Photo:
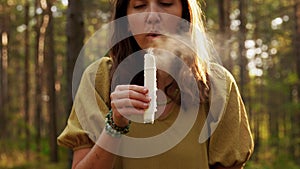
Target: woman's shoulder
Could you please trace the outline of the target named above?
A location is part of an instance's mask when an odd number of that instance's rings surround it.
[[[110,57],[106,56],[105,56],[98,59],[90,64],[85,70],[86,73],[96,72],[103,71],[110,71],[112,64],[112,59]]]
[[[94,88],[99,95],[104,100],[107,105],[109,105],[109,101],[110,83],[110,72],[112,65],[112,59],[109,57],[105,56],[91,63],[84,71],[81,81],[81,87],[85,89]]]
[[[211,79],[212,78],[216,78],[220,80],[226,80],[226,81],[231,83],[234,82],[235,84],[235,79],[230,71],[229,71],[223,66],[217,63],[209,63],[208,66],[208,73]]]
[[[208,73],[209,77],[210,89],[211,100],[213,100],[216,98],[213,98],[216,93],[220,99],[221,98],[223,99],[222,103],[227,103],[229,96],[229,95],[233,90],[238,90],[237,88],[237,84],[235,79],[230,71],[229,71],[223,66],[217,63],[210,63],[208,66]]]

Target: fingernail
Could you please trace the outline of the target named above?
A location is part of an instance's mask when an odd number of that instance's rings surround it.
[[[147,96],[146,99],[149,101],[151,101],[151,97]]]

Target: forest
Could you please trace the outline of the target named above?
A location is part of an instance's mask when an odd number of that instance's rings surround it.
[[[0,124],[0,169],[23,169],[27,168],[50,169],[61,169],[70,168],[72,151],[57,145],[56,138],[64,129],[72,104],[72,76],[76,60],[82,48],[98,29],[110,21],[112,12],[109,0],[0,0]],[[212,40],[223,65],[234,75],[245,103],[255,143],[255,152],[244,168],[249,169],[300,169],[300,0],[199,0],[205,15],[206,28]]]

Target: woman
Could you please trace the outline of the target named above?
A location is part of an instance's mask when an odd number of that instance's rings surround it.
[[[149,169],[162,168],[198,168],[203,169],[242,168],[253,152],[253,143],[245,109],[234,80],[228,71],[216,64],[208,64],[207,61],[210,56],[201,16],[201,12],[196,0],[114,0],[114,20],[127,16],[125,27],[116,23],[112,37],[112,44],[116,43],[110,51],[109,56],[101,59],[90,66],[84,73],[67,126],[58,139],[59,144],[74,149],[72,169],[91,168],[122,168],[126,169],[143,168]],[[136,122],[132,117],[142,115],[149,106],[150,100],[156,98],[149,98],[148,94],[149,89],[143,86],[143,72],[137,73],[139,69],[134,70],[135,65],[142,65],[141,57],[149,47],[156,48],[161,46],[170,53],[166,54],[163,50],[155,50],[153,54],[157,55],[159,69],[157,73],[158,103],[157,119],[153,125],[148,125]],[[169,131],[169,127],[173,129],[166,139],[162,139],[157,145],[163,145],[159,147],[145,147],[134,150],[135,155],[126,153],[135,147],[123,142],[123,138],[147,139]],[[98,136],[96,130],[89,130],[82,122],[85,115],[101,119],[97,125],[104,129]],[[164,36],[176,34],[180,37],[186,30],[190,36],[185,40]],[[95,94],[98,106],[91,108],[88,98]],[[133,36],[123,39],[119,42],[120,36],[129,31]],[[187,28],[178,18],[182,18],[189,23]],[[173,138],[177,143],[167,148],[163,146],[171,144]],[[184,64],[172,57],[166,55],[174,55],[182,60]],[[179,129],[173,126],[181,118]],[[95,77],[89,75],[96,70]],[[100,109],[98,113],[93,113],[95,109]],[[187,131],[180,131],[186,126]],[[187,44],[195,44],[190,48]],[[96,86],[91,85],[93,80]],[[160,148],[164,151],[157,152]],[[190,113],[196,110],[196,114]],[[183,25],[184,28],[177,29]],[[188,71],[185,66],[189,67]],[[165,57],[169,59],[161,59]],[[92,93],[88,93],[90,89]]]

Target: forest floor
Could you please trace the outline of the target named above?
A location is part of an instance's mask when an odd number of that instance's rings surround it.
[[[49,143],[45,140],[41,140],[41,149],[39,153],[36,153],[36,149],[35,144],[31,144],[30,146],[30,150],[26,154],[24,142],[21,140],[5,139],[1,139],[0,142],[0,169],[65,169],[69,168],[68,151],[67,149],[59,147],[58,150],[58,154],[59,162],[55,163],[50,162],[49,157],[49,151],[50,153],[47,143]]]
[[[26,156],[25,151],[11,144],[7,144],[4,146],[0,146],[0,169],[66,169],[70,168],[69,150],[64,148],[59,147],[58,151],[59,157],[59,162],[55,163],[51,163],[49,160],[49,150],[46,148],[41,150],[38,156],[37,153],[33,151],[29,151],[29,160]],[[263,151],[259,152],[256,152],[246,164],[245,169],[281,169],[285,168],[290,169],[300,169],[300,165],[295,164],[286,154],[282,153],[272,153],[272,151]]]
[[[49,157],[44,155],[37,156],[36,153],[30,152],[29,154],[29,158],[30,159],[26,158],[26,153],[23,151],[12,150],[14,151],[6,152],[0,152],[0,169],[67,169],[69,164],[67,158],[67,153],[60,153],[60,158],[59,162],[55,163],[53,163],[49,161]]]

